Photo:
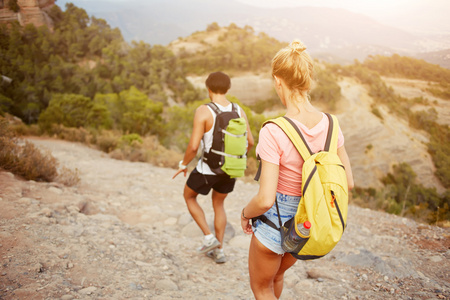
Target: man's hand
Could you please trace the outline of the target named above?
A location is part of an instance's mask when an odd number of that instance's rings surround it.
[[[178,171],[176,172],[172,178],[173,179],[179,174],[182,172],[184,172],[184,177],[186,177],[187,171],[187,169],[178,169]]]

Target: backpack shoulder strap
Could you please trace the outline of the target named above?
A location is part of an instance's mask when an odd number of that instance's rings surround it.
[[[280,117],[275,119],[269,119],[263,123],[262,127],[269,123],[273,123],[280,127],[285,133],[294,145],[304,160],[308,159],[313,153],[312,152],[304,139],[304,138],[297,126],[293,122],[293,121],[286,117]],[[260,176],[262,167],[260,162],[257,172],[254,179],[255,181],[259,181]],[[260,160],[259,154],[256,160]]]
[[[300,130],[293,121],[288,118],[284,116],[278,118],[266,121],[264,124],[269,123],[274,123],[280,127],[285,133],[294,145],[304,160],[306,161],[313,153],[306,142]]]
[[[313,153],[309,147],[301,132],[294,122],[287,117],[283,116],[275,119],[271,119],[264,122],[262,126],[266,125],[268,123],[274,123],[280,127],[285,133],[289,138],[305,161],[310,157]],[[338,130],[339,129],[338,122],[336,116],[326,113],[326,114],[329,119],[329,126],[325,145],[324,150],[332,152],[337,154]],[[260,162],[255,178],[253,178],[257,181],[259,180],[261,171],[261,164]],[[259,156],[257,158],[259,161]]]
[[[216,104],[212,102],[210,102],[206,104],[208,106],[213,110],[216,115],[218,115],[222,112]]]
[[[329,125],[326,142],[325,145],[324,150],[327,151],[334,153],[337,153],[338,135],[339,130],[339,126],[338,121],[336,116],[326,113],[327,116],[329,120]]]
[[[239,113],[238,111],[238,107],[237,103],[232,102],[232,111]]]

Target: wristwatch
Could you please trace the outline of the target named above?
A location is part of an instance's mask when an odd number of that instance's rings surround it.
[[[185,165],[183,165],[183,161],[182,159],[179,163],[179,166],[178,164],[179,169],[184,170],[188,167]]]

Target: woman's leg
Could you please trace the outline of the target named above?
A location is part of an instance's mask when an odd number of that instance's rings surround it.
[[[251,240],[249,254],[249,266],[250,282],[251,288],[256,299],[278,299],[281,294],[283,286],[283,276],[285,271],[294,264],[296,260],[290,255],[280,255],[273,252],[267,248],[253,235]]]
[[[285,271],[289,269],[291,267],[296,263],[297,259],[288,253],[285,253],[282,259],[280,267],[277,274],[276,275],[274,281],[274,292],[277,299],[280,298],[283,289],[284,279],[284,275]]]

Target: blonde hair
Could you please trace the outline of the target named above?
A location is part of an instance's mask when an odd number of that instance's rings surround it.
[[[301,93],[308,92],[311,90],[313,79],[313,61],[306,51],[306,48],[300,40],[294,40],[290,45],[282,49],[276,54],[272,60],[272,76],[277,76],[283,80],[291,91],[297,91]]]

